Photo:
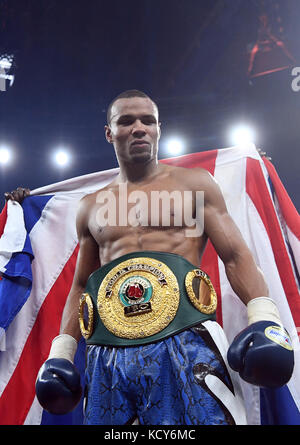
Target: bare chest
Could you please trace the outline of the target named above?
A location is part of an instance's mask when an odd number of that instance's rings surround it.
[[[159,231],[163,233],[169,233],[173,231],[180,232],[184,230],[191,231],[200,225],[203,215],[201,215],[203,207],[202,201],[203,196],[191,190],[179,186],[171,181],[162,182],[149,185],[145,184],[137,188],[130,187],[125,183],[98,192],[90,214],[90,230],[94,237],[99,243],[105,241],[114,241],[120,237],[138,234],[148,234]]]

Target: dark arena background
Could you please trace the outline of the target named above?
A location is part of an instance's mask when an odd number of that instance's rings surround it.
[[[134,88],[143,90],[157,101],[161,113],[162,131],[160,158],[235,145],[234,131],[241,126],[245,127],[241,137],[248,137],[269,156],[296,207],[300,209],[299,186],[299,123],[300,83],[297,79],[300,73],[300,30],[299,25],[300,5],[298,0],[187,0],[128,0],[125,8],[124,1],[80,0],[0,0],[0,195],[19,186],[34,188],[76,176],[117,166],[113,149],[105,140],[103,131],[107,107],[111,99],[124,90]]]

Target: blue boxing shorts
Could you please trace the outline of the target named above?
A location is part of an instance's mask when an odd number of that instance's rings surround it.
[[[217,323],[209,320],[161,341],[145,345],[125,347],[115,347],[91,345],[87,348],[85,419],[85,425],[122,425],[136,423],[147,425],[225,425],[246,424],[246,418],[240,389],[226,362],[227,341],[223,331]]]

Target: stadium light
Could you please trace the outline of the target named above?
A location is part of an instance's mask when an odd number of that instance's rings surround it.
[[[231,143],[234,145],[242,147],[247,146],[254,143],[254,132],[252,128],[246,125],[242,124],[235,127],[231,130],[230,137]]]
[[[15,77],[13,73],[14,65],[14,55],[4,54],[0,54],[0,91],[3,91],[2,92],[7,90],[7,86],[11,87],[13,85]]]
[[[183,141],[178,138],[172,138],[167,141],[166,146],[168,153],[172,155],[178,155],[182,153],[184,149],[184,145]]]
[[[56,150],[54,154],[54,161],[57,166],[62,168],[65,167],[70,164],[71,157],[69,153],[66,149],[62,148],[60,148]]]
[[[10,148],[4,145],[1,145],[0,148],[0,164],[3,165],[7,165],[11,160],[12,156],[12,152]]]

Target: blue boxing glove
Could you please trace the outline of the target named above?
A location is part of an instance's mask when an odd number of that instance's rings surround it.
[[[73,363],[74,357],[77,347],[77,343],[75,339],[67,334],[63,334],[58,336],[53,340],[49,356],[45,363],[41,366],[36,382],[36,394],[39,402],[44,409],[53,414],[65,414],[73,410],[79,402],[82,394],[82,390],[80,380],[80,375]]]
[[[272,388],[276,388],[282,386],[288,382],[292,375],[294,364],[294,354],[290,338],[286,330],[284,329],[280,320],[278,309],[272,299],[265,297],[260,297],[252,300],[247,304],[248,314],[249,326],[236,336],[229,348],[227,356],[230,367],[239,373],[240,377],[247,382],[261,387]]]

